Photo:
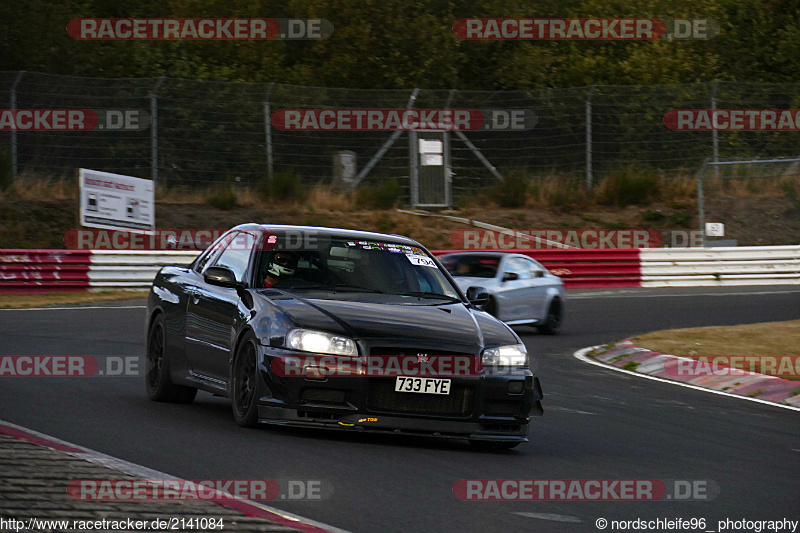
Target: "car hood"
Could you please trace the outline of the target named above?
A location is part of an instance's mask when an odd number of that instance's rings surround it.
[[[509,328],[483,311],[471,309],[460,302],[436,305],[427,304],[423,305],[306,298],[285,294],[280,297],[269,298],[274,305],[278,306],[285,318],[297,327],[316,329],[349,336],[364,340],[374,345],[376,341],[386,344],[413,345],[465,350],[476,353],[483,347],[518,343],[518,338]]]

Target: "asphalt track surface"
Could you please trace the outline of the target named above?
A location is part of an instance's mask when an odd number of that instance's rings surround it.
[[[534,420],[529,442],[509,452],[477,453],[464,442],[298,430],[244,429],[235,426],[228,401],[201,392],[192,406],[148,402],[142,378],[0,378],[0,418],[159,471],[189,479],[319,479],[333,485],[334,495],[324,501],[268,502],[275,507],[351,531],[597,531],[595,520],[705,518],[708,526],[695,531],[717,531],[717,520],[800,519],[800,413],[647,380],[588,365],[571,356],[576,349],[663,328],[765,322],[800,318],[800,287],[790,287],[666,289],[571,292],[565,332],[555,337],[538,335],[532,328],[517,328],[532,354],[545,394],[545,416]],[[143,300],[134,302],[99,304],[99,308],[0,311],[0,355],[92,355],[143,356]],[[495,502],[459,501],[451,490],[458,479],[612,479],[707,480],[720,491],[711,501],[513,501]]]

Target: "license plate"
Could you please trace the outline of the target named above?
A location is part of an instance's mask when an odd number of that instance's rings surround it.
[[[402,392],[448,395],[450,391],[451,379],[431,378],[410,377],[396,376],[395,392]]]

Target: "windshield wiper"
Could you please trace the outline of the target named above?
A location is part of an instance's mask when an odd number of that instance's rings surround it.
[[[422,298],[435,299],[443,299],[455,302],[461,302],[460,298],[455,297],[439,293],[428,291],[413,291],[411,292],[401,293],[398,295],[405,296],[413,296]]]

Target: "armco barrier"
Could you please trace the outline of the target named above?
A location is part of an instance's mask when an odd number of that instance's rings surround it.
[[[800,246],[774,246],[768,247],[634,249],[569,249],[499,250],[495,251],[522,253],[536,259],[552,272],[562,278],[567,288],[586,288],[699,286],[800,284]],[[0,293],[12,293],[115,289],[147,289],[161,265],[188,264],[197,256],[197,251],[0,250]],[[435,256],[458,250],[434,250]]]
[[[197,251],[135,251],[43,250],[0,250],[0,293],[17,293],[71,291],[95,289],[147,289],[161,266],[172,264],[189,264],[197,255]]]
[[[561,277],[566,288],[605,288],[640,287],[640,249],[533,249],[505,250],[479,250],[485,252],[500,252],[524,254],[537,260],[552,273]],[[431,252],[435,255],[467,250],[437,250]]]
[[[162,266],[178,264],[190,264],[199,253],[198,251],[117,251],[97,250],[92,253],[89,277],[92,289],[146,289],[150,286],[158,271]]]
[[[0,292],[9,293],[45,292],[85,290],[90,288],[89,274],[92,251],[8,249],[10,250],[0,250]]]
[[[643,287],[760,285],[783,284],[800,284],[800,246],[766,246],[760,247],[679,248],[671,249],[642,249],[640,255]]]

